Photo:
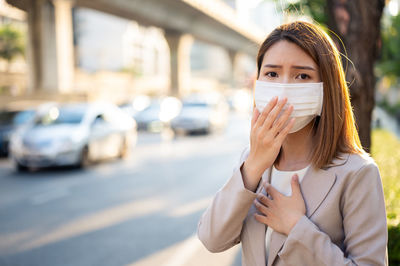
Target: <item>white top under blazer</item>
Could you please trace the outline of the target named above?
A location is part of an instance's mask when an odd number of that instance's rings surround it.
[[[283,171],[276,169],[274,165],[273,165],[271,173],[271,185],[281,193],[285,195],[286,196],[290,196],[292,192],[291,187],[291,179],[294,174],[297,174],[299,178],[299,183],[302,180],[306,172],[310,165],[309,165],[305,168],[299,170],[293,171]],[[273,230],[272,228],[268,227],[266,231],[266,235],[265,239],[266,243],[266,262],[268,259],[268,254],[271,237]]]

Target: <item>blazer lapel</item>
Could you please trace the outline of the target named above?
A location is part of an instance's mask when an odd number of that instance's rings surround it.
[[[300,186],[305,203],[306,207],[306,216],[309,217],[313,214],[323,201],[333,185],[336,179],[336,175],[333,173],[326,170],[321,169],[317,169],[310,167],[307,171],[304,177],[301,182]],[[287,237],[284,235],[274,231],[271,236],[270,248],[268,258],[268,266],[271,266],[275,259],[279,251],[283,245]]]
[[[266,257],[265,246],[265,238],[266,230],[267,226],[259,222],[254,218],[254,214],[257,211],[253,203],[250,209],[247,222],[247,227],[248,233],[251,238],[250,244],[253,257],[256,265],[265,265],[266,261],[265,262]],[[256,192],[257,193],[263,192],[265,195],[266,193],[263,187],[263,182],[269,179],[271,169],[267,169],[263,174]]]
[[[251,250],[253,258],[254,258],[255,266],[258,266],[265,265],[266,261],[265,242],[266,225],[260,223],[256,220],[255,219],[253,215],[256,211],[256,209],[253,205],[251,208],[250,217],[248,217],[247,224],[248,236],[249,234],[250,239],[249,243],[251,247]]]

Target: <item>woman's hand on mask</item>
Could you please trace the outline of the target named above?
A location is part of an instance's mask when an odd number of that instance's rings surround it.
[[[250,141],[250,152],[248,157],[242,167],[243,182],[247,189],[253,191],[256,189],[262,174],[267,168],[271,167],[279,153],[282,143],[292,127],[294,123],[294,118],[289,120],[289,117],[293,110],[293,106],[290,105],[282,114],[279,118],[277,118],[287,101],[286,97],[280,100],[276,96],[265,107],[260,115],[259,111],[254,107],[251,124]]]
[[[306,214],[306,208],[299,184],[298,175],[293,175],[291,182],[292,196],[286,196],[281,193],[272,186],[266,182],[264,184],[265,191],[273,198],[270,198],[259,192],[257,199],[254,200],[255,206],[259,212],[254,214],[255,219],[259,222],[271,227],[273,230],[283,234],[288,235],[300,218]]]

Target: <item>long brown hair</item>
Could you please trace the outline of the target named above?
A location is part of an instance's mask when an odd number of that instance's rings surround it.
[[[363,151],[355,124],[355,121],[350,101],[349,93],[339,53],[331,38],[318,26],[306,22],[296,21],[296,22],[285,24],[280,26],[270,33],[259,49],[257,60],[258,73],[257,78],[260,76],[260,71],[264,55],[271,46],[276,43],[284,40],[295,44],[305,51],[316,63],[319,67],[319,73],[324,86],[323,97],[323,107],[321,116],[316,118],[314,125],[314,143],[313,154],[311,159],[312,163],[315,167],[320,168],[327,166],[331,163],[333,159],[339,157],[340,153],[363,153]]]

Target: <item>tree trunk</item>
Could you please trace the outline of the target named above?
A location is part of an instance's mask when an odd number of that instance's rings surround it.
[[[370,151],[371,139],[370,131],[372,111],[375,104],[375,88],[374,63],[377,58],[380,47],[380,22],[385,0],[327,0],[328,27],[336,33],[341,40],[334,36],[333,38],[340,48],[341,53],[347,56],[353,63],[349,62],[343,55],[343,65],[346,72],[346,78],[349,85],[352,105],[362,146],[368,152]]]

